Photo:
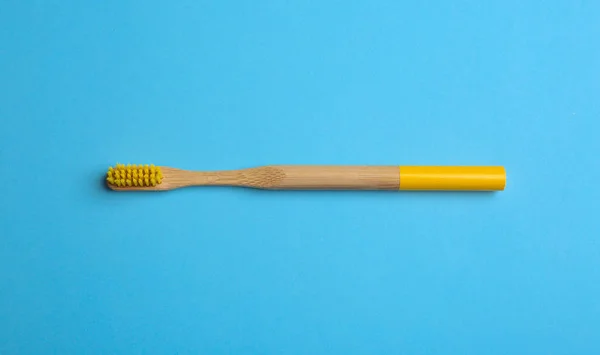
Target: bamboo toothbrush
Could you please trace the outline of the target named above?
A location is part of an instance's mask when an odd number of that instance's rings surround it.
[[[106,179],[108,187],[117,191],[162,191],[191,186],[234,186],[267,189],[341,190],[442,190],[487,191],[504,190],[506,178],[505,168],[498,166],[320,166],[286,165],[268,166],[235,170],[207,172],[193,171],[150,165],[128,165],[118,164],[108,170]]]

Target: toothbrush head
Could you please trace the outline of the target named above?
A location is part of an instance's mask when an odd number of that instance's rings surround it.
[[[160,167],[152,165],[142,165],[120,164],[118,163],[114,166],[109,167],[106,176],[106,181],[110,188],[140,188],[155,187],[161,183],[163,179],[163,174]]]

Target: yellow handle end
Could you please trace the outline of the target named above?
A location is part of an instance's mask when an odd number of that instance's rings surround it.
[[[504,190],[506,183],[506,173],[504,167],[498,166],[400,166],[400,190],[434,190],[493,191]]]

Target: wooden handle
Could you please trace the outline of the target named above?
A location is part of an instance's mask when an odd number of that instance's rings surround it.
[[[320,166],[278,165],[236,170],[209,172],[198,172],[162,167],[165,177],[163,183],[155,189],[165,190],[192,185],[200,186],[211,185],[241,186],[265,189],[308,189],[317,190],[322,189],[371,190],[455,190],[484,191],[503,190],[505,186],[506,175],[503,167],[493,167],[411,166]]]

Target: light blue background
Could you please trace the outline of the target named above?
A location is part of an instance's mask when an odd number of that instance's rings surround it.
[[[3,0],[0,5],[0,165],[3,191],[0,196],[0,354],[136,354],[140,353],[241,354],[600,354],[600,224],[599,220],[600,4],[596,1],[268,1],[128,1]],[[116,162],[157,164],[194,169],[227,169],[272,164],[410,164],[505,165],[509,174],[505,193],[273,192],[223,188],[189,189],[161,194],[120,194],[106,191],[100,182],[107,166]]]

